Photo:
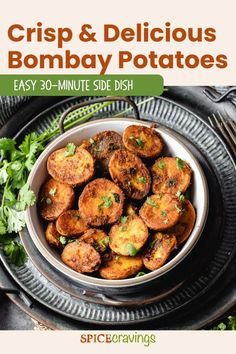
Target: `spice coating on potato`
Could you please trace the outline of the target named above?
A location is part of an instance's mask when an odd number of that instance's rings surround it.
[[[130,202],[128,204],[127,202],[124,208],[124,214],[130,216],[134,215],[138,215],[138,208],[134,203]]]
[[[92,245],[99,253],[103,253],[107,250],[109,242],[109,237],[103,230],[97,229],[89,229],[80,237],[80,241],[83,241]]]
[[[40,213],[43,218],[47,220],[52,221],[57,219],[61,213],[71,208],[73,203],[74,197],[74,192],[71,186],[67,185],[68,184],[61,183],[53,179],[51,179],[45,183],[41,189],[39,197],[39,205]]]
[[[178,245],[179,245],[186,241],[191,233],[195,223],[196,217],[196,213],[194,208],[190,201],[186,200],[184,203],[183,208],[183,212],[178,223],[169,230],[167,231],[176,235]]]
[[[48,225],[45,233],[45,237],[48,243],[52,246],[59,250],[62,249],[62,245],[59,239],[61,235],[58,232],[56,228],[54,223],[52,222],[51,221]]]
[[[150,246],[143,256],[143,262],[146,268],[152,271],[157,269],[164,265],[170,254],[176,247],[177,243],[175,235],[169,235],[161,233],[157,233],[152,236],[150,243]]]
[[[73,242],[66,245],[62,253],[61,258],[63,262],[71,268],[80,273],[89,273],[93,272],[97,270],[101,263],[101,259],[100,254],[89,244],[78,240]]]
[[[170,193],[175,194],[179,191],[181,192],[185,192],[190,184],[192,171],[188,164],[179,158],[171,157],[162,157],[157,160],[151,169],[152,175],[152,189],[153,193]]]
[[[125,130],[123,134],[123,142],[125,147],[130,151],[138,155],[143,158],[153,158],[158,156],[161,152],[163,148],[163,142],[161,138],[157,132],[152,128],[139,125],[129,125]]]
[[[94,160],[91,154],[86,150],[82,148],[75,148],[70,154],[70,150],[68,153],[68,147],[66,147],[55,151],[48,157],[47,164],[48,173],[56,180],[60,182],[68,184],[74,186],[79,186],[83,184],[91,179],[94,173]]]
[[[116,132],[112,131],[105,131],[99,133],[92,137],[88,140],[84,141],[81,146],[91,153],[91,154],[98,163],[99,168],[103,171],[103,172],[108,173],[108,164],[111,157],[115,150],[121,149],[124,148],[121,135]]]
[[[145,197],[148,193],[150,188],[151,182],[151,178],[148,170],[145,165],[138,156],[128,151],[122,150],[116,150],[112,156],[109,163],[109,171],[112,178],[114,182],[118,184],[124,191],[126,195],[132,199],[136,199],[139,200]]]
[[[112,250],[119,255],[128,256],[133,256],[142,248],[146,241],[148,237],[148,229],[142,219],[138,216],[123,216],[117,224],[113,225],[110,231],[109,236],[109,245]]]
[[[96,227],[107,224],[111,224],[117,221],[122,214],[124,202],[124,195],[121,189],[117,185],[110,181],[104,178],[99,178],[87,184],[79,198],[79,208],[81,215],[87,222],[89,224]]]
[[[128,256],[123,256],[113,255],[110,260],[109,260],[103,265],[99,268],[99,274],[100,274],[102,278],[113,280],[116,280],[128,278],[135,275],[136,274],[141,270],[143,266],[143,262],[141,256],[130,257]]]
[[[58,218],[56,222],[56,228],[57,230],[61,235],[69,237],[70,236],[78,236],[80,235],[88,229],[88,226],[86,222],[81,216],[78,210],[68,210],[61,214]]]
[[[149,228],[153,229],[158,231],[165,230],[175,225],[179,220],[181,216],[182,210],[182,205],[177,197],[171,194],[160,194],[158,195],[153,195],[147,198],[147,199],[141,208],[139,212],[140,217],[141,217]]]

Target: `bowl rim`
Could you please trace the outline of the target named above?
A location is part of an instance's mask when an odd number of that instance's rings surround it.
[[[50,252],[46,249],[37,234],[34,225],[31,215],[32,206],[26,210],[26,226],[33,242],[40,253],[52,266],[65,275],[77,282],[92,287],[97,286],[105,288],[122,288],[131,287],[144,284],[158,278],[174,268],[182,261],[183,261],[192,250],[199,239],[206,223],[209,205],[209,195],[207,181],[201,166],[198,161],[192,153],[179,138],[178,134],[170,128],[162,126],[157,123],[143,120],[139,120],[127,117],[128,118],[112,118],[108,117],[94,121],[86,122],[70,129],[56,138],[47,145],[44,150],[38,158],[28,177],[28,182],[30,187],[34,179],[36,173],[40,167],[42,161],[48,153],[49,150],[63,139],[68,138],[73,133],[88,127],[116,121],[123,122],[128,122],[132,124],[148,126],[155,124],[157,131],[161,133],[163,132],[176,140],[189,155],[195,164],[200,175],[204,191],[203,196],[203,211],[201,220],[193,238],[189,237],[187,247],[183,248],[168,262],[158,269],[139,277],[116,280],[110,280],[94,277],[77,272],[70,268],[59,260]],[[24,245],[24,238],[21,237],[22,241]]]

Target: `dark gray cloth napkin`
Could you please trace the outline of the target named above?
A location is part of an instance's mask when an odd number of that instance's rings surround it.
[[[29,96],[0,96],[0,127],[2,127],[7,121],[19,108],[22,104],[30,100],[32,98]]]

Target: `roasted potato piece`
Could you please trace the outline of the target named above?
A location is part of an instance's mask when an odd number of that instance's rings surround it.
[[[170,254],[176,247],[177,243],[175,235],[171,234],[169,235],[158,232],[152,236],[149,247],[143,256],[143,262],[146,268],[152,271],[157,269],[164,265]]]
[[[130,216],[134,215],[138,215],[138,208],[134,203],[130,202],[126,204],[124,208],[124,214]]]
[[[186,241],[191,233],[195,223],[196,217],[196,213],[194,208],[190,201],[186,200],[183,206],[183,210],[182,214],[178,223],[169,230],[168,229],[168,233],[172,233],[176,235],[177,240],[177,244],[179,245]]]
[[[151,169],[152,175],[152,189],[153,193],[168,193],[175,194],[179,191],[183,193],[185,192],[190,184],[192,171],[188,164],[179,158],[177,157],[162,157],[157,160]]]
[[[104,173],[108,173],[108,164],[111,157],[115,150],[121,149],[124,148],[121,135],[116,132],[112,131],[105,131],[97,134],[88,140],[84,141],[81,146],[91,153],[91,154],[97,162],[99,167]]]
[[[90,273],[96,271],[99,267],[101,263],[101,259],[100,255],[90,244],[77,240],[73,242],[66,245],[62,253],[61,258],[63,262],[71,268],[80,273]]]
[[[139,200],[145,197],[148,193],[150,188],[151,180],[150,175],[148,170],[144,164],[139,157],[132,153],[128,151],[124,150],[116,150],[112,156],[109,163],[109,171],[112,178],[114,182],[118,184],[124,191],[128,197]]]
[[[117,221],[122,214],[124,202],[124,195],[121,189],[117,185],[110,181],[104,178],[99,178],[87,184],[79,198],[79,209],[82,217],[91,225],[96,227],[107,224],[111,224]]]
[[[112,250],[119,255],[128,256],[134,256],[142,248],[146,241],[148,237],[148,229],[142,219],[138,216],[123,216],[117,224],[113,225],[110,231],[109,236],[109,245]]]
[[[80,237],[80,241],[83,241],[92,245],[99,253],[103,253],[107,250],[109,243],[109,237],[103,230],[97,229],[89,229]]]
[[[57,219],[61,213],[71,208],[73,203],[74,197],[74,192],[71,186],[67,185],[68,184],[61,183],[53,179],[51,179],[45,183],[41,189],[39,197],[39,205],[40,213],[43,218],[47,220],[52,221]]]
[[[85,232],[88,228],[88,226],[86,222],[81,216],[78,210],[67,210],[59,216],[56,222],[56,228],[58,232],[62,235],[67,237],[74,236],[78,236]]]
[[[153,195],[147,198],[147,199],[141,208],[139,214],[149,228],[159,231],[167,229],[178,223],[182,213],[182,205],[177,197],[171,194],[160,194],[158,195]]]
[[[110,259],[103,265],[99,268],[99,273],[101,277],[106,279],[115,280],[124,279],[133,276],[141,270],[143,266],[143,264],[141,256],[137,256],[133,257],[125,256],[112,255],[111,259]]]
[[[164,146],[163,142],[161,138],[154,128],[137,125],[129,125],[125,130],[123,134],[123,142],[125,147],[130,151],[138,155],[143,158],[153,158],[158,156],[161,152]]]
[[[59,250],[62,249],[62,245],[59,239],[61,235],[58,232],[56,228],[54,223],[53,222],[49,222],[45,233],[45,237],[48,243],[52,246]]]
[[[62,183],[65,183],[74,186],[79,186],[83,184],[91,179],[94,173],[94,160],[91,154],[86,150],[82,148],[76,148],[74,144],[69,143],[66,147],[55,151],[50,155],[47,161],[47,165],[48,173],[56,180]],[[70,148],[71,145],[74,148]]]

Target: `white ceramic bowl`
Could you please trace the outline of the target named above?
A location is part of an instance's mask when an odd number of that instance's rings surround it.
[[[48,244],[45,238],[45,232],[42,223],[38,214],[36,204],[26,210],[26,225],[33,241],[37,248],[46,260],[58,270],[69,277],[79,282],[92,287],[97,287],[120,288],[136,286],[148,282],[161,276],[165,273],[170,271],[186,257],[193,248],[200,237],[205,224],[208,212],[208,189],[206,179],[200,165],[193,155],[172,130],[164,128],[155,129],[161,134],[167,148],[166,152],[172,156],[177,156],[184,160],[190,165],[193,172],[192,194],[193,198],[192,201],[196,211],[196,222],[191,234],[187,241],[177,255],[160,268],[140,277],[118,280],[106,280],[78,273],[67,266],[61,261],[60,257]],[[73,128],[57,138],[47,146],[36,162],[29,176],[28,183],[37,196],[42,185],[48,177],[46,165],[48,156],[55,150],[64,147],[68,142],[74,142],[77,146],[85,139],[87,139],[99,132],[107,130],[112,130],[122,134],[125,128],[132,124],[137,124],[146,126],[150,126],[149,123],[128,118],[108,118],[87,123]]]

